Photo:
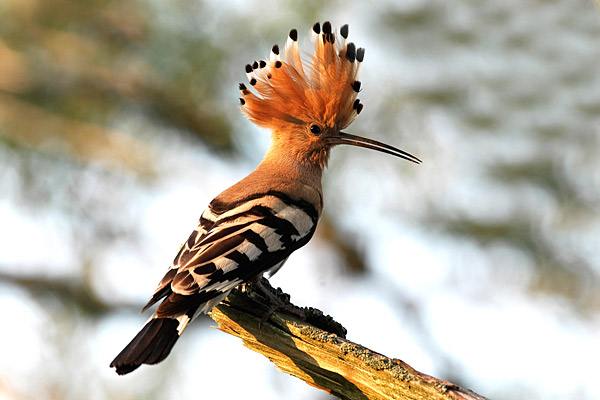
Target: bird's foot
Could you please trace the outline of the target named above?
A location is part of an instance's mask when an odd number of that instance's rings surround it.
[[[267,300],[269,308],[262,317],[259,323],[259,329],[275,312],[282,312],[296,317],[301,320],[306,320],[306,314],[305,310],[290,303],[290,296],[282,291],[281,289],[275,289],[271,287],[266,279],[262,278],[254,282],[251,285],[252,290]]]
[[[290,296],[282,291],[280,288],[276,289],[271,286],[266,278],[262,278],[250,283],[245,284],[240,290],[248,294],[254,294],[263,298],[268,308],[261,317],[258,326],[260,330],[263,324],[276,312],[284,313],[295,317],[301,321],[314,326],[320,329],[344,338],[346,337],[347,330],[330,316],[317,309],[310,307],[300,307],[293,305],[290,301]]]

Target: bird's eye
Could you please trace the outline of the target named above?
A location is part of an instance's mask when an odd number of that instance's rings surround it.
[[[312,124],[310,127],[310,131],[315,135],[319,135],[321,132],[322,131],[320,126],[316,125],[317,124]]]

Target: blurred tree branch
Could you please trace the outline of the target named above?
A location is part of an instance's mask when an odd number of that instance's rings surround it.
[[[25,148],[32,148],[46,153],[57,154],[58,158],[72,158],[84,164],[100,163],[104,165],[117,167],[129,171],[133,171],[141,175],[150,175],[155,172],[152,162],[152,152],[149,145],[138,139],[113,130],[106,129],[101,126],[78,121],[47,111],[42,108],[20,100],[16,97],[0,94],[0,120],[2,127],[0,138]]]
[[[254,291],[233,291],[224,302],[213,309],[211,316],[222,331],[241,338],[248,348],[265,356],[284,372],[301,379],[311,385],[326,391],[342,399],[443,399],[484,400],[482,396],[449,382],[421,373],[399,359],[392,359],[345,339],[346,330],[332,318],[313,308],[299,308],[289,302],[289,296],[272,288],[264,278],[261,285],[284,302],[284,307],[305,316],[301,320],[287,313],[274,311],[266,298]]]
[[[128,310],[138,312],[141,308],[141,304],[121,301],[107,302],[98,296],[87,280],[73,279],[40,275],[32,275],[28,276],[22,274],[5,272],[9,269],[5,265],[0,265],[0,283],[4,282],[10,284],[17,286],[27,291],[37,298],[43,298],[47,296],[51,296],[58,299],[63,303],[67,305],[73,305],[86,314],[94,316],[102,316],[112,312]]]

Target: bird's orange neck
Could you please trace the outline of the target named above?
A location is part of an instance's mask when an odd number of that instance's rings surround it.
[[[298,182],[308,185],[320,191],[322,174],[328,154],[323,154],[316,151],[311,151],[307,152],[306,149],[298,149],[294,147],[282,147],[282,144],[274,142],[269,150],[261,162],[256,169],[257,172],[280,177],[286,180]]]

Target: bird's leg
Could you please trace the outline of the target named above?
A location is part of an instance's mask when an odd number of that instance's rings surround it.
[[[267,279],[261,277],[244,284],[240,289],[248,295],[252,293],[261,297],[268,303],[266,312],[262,316],[258,324],[260,330],[263,323],[267,321],[274,313],[280,311],[296,317],[302,321],[312,325],[327,332],[337,335],[343,338],[346,338],[347,330],[330,316],[326,315],[318,309],[301,307],[296,306],[290,302],[290,296],[279,289],[274,289],[269,283]]]
[[[289,302],[290,297],[279,289],[277,290],[273,289],[265,278],[259,278],[251,284],[251,288],[257,293],[267,300],[269,304],[269,309],[259,323],[259,327],[276,312],[281,311],[296,317],[302,320],[306,320],[306,314],[304,309],[294,305]]]
[[[245,282],[241,284],[240,283],[239,289],[241,293],[245,293],[245,294],[250,292],[253,284],[255,282]]]

